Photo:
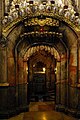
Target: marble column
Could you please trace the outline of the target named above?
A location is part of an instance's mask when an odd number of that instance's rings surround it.
[[[2,36],[2,20],[4,16],[4,0],[0,0],[0,83],[6,83],[7,81],[7,59],[6,55],[7,57],[6,50],[6,46],[5,48],[6,44],[6,38],[5,40]],[[4,86],[4,85],[3,84],[3,86]]]
[[[60,71],[61,67],[60,64],[61,66],[60,62],[61,61],[57,62],[57,66],[55,67],[57,67],[56,80],[56,103],[57,105],[60,104],[61,98],[61,91],[60,87],[61,75],[61,69]]]
[[[4,48],[0,47],[0,83],[6,83],[7,81],[7,62],[6,51],[6,47]]]
[[[8,88],[9,85],[7,81],[7,59],[6,46],[4,46],[6,44],[4,42],[4,45],[3,44],[1,41],[0,48],[0,97],[1,95],[0,104],[0,119],[2,115],[3,116],[6,117],[4,116],[8,114],[8,109],[7,111],[8,105],[8,90],[9,86]]]
[[[66,92],[66,83],[67,77],[66,79],[67,74],[66,76],[67,72],[66,64],[67,60],[67,55],[66,54],[67,53],[61,55],[61,67],[60,65],[61,69],[60,67],[61,71],[61,75],[60,86],[60,106],[59,107],[60,111],[64,111],[65,109],[65,107],[66,105],[65,106],[67,97]],[[66,99],[65,97],[66,95]]]
[[[78,82],[80,85],[80,40],[79,38],[78,50],[78,56],[79,54],[78,59],[78,66],[79,64],[78,71],[79,69],[78,73],[79,71],[78,75],[79,74]]]
[[[80,39],[78,39],[78,86],[77,84],[78,92],[78,104],[77,113],[77,117],[79,117],[80,119]]]
[[[5,7],[4,2],[5,4],[4,0],[0,0],[0,98],[1,96],[0,103],[0,119],[2,115],[3,116],[5,117],[5,113],[6,115],[8,113],[7,108],[7,102],[8,98],[7,100],[8,96],[7,97],[8,94],[8,88],[9,84],[7,82],[7,61],[6,46],[6,41],[2,36],[2,20],[4,16],[4,5]]]
[[[78,105],[78,96],[77,83],[77,78],[78,74],[77,67],[78,63],[77,52],[77,46],[76,41],[75,43],[72,47],[70,51],[69,67],[69,97],[68,95],[69,99],[68,98],[69,102],[69,110],[71,113],[71,114],[75,115],[76,114],[76,110]]]

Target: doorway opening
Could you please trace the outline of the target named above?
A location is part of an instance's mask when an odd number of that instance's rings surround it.
[[[55,73],[56,63],[57,61],[54,57],[54,56],[49,53],[44,51],[44,50],[40,51],[39,51],[34,54],[29,58],[28,63],[28,101],[31,102],[47,101],[55,101],[56,91],[56,83],[55,85],[56,79],[56,71]]]

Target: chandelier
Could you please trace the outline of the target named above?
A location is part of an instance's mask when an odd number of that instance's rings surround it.
[[[41,14],[49,16],[51,15],[52,16],[56,16],[54,15],[61,17],[63,18],[61,19],[65,19],[69,21],[75,25],[79,27],[80,26],[80,22],[79,13],[75,13],[77,12],[75,11],[73,6],[72,5],[70,6],[62,4],[56,4],[54,0],[50,0],[49,2],[45,0],[41,0],[43,1],[41,2],[37,0],[36,2],[32,0],[27,0],[29,1],[25,0],[17,0],[17,2],[14,1],[16,0],[13,0],[11,5],[9,13],[5,13],[5,15],[3,20],[2,22],[4,27],[7,23],[10,23],[17,19],[22,17],[23,18],[27,16],[37,16]]]

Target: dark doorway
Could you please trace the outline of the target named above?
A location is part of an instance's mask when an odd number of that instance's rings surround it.
[[[51,59],[49,55],[45,60],[45,56],[46,56],[44,52],[44,51],[42,52],[44,53],[43,55],[41,51],[41,55],[39,51],[39,54],[37,54],[38,57],[36,58],[36,55],[35,58],[37,59],[34,60],[33,61],[34,57],[34,56],[29,59],[28,70],[29,68],[28,74],[29,78],[28,76],[28,96],[29,102],[44,101],[55,101],[55,95],[56,91],[55,93],[56,88],[55,87],[56,75],[54,69],[56,65],[56,61],[53,56],[52,58],[51,56]]]
[[[45,74],[41,73],[35,73],[33,76],[33,81],[35,92],[35,94],[44,94],[46,89],[46,83]]]

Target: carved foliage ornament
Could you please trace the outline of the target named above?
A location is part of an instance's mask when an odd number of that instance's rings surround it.
[[[26,27],[27,26],[38,25],[43,26],[47,25],[52,26],[59,26],[59,21],[55,19],[49,18],[41,19],[35,18],[31,18],[33,19],[29,19],[28,21],[24,21],[26,22],[24,23]]]

